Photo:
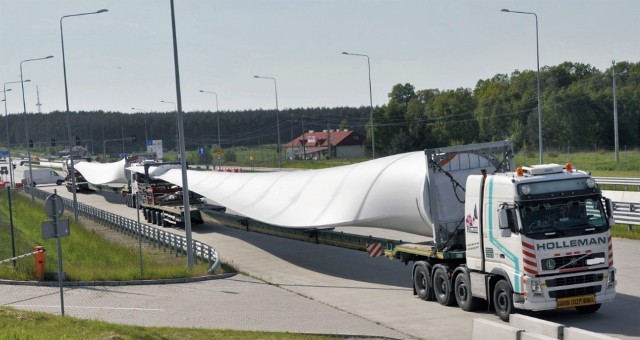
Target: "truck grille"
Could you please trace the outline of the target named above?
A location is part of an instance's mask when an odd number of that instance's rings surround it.
[[[548,258],[542,259],[541,264],[543,270],[568,269],[575,268],[588,267],[587,260],[600,258],[604,261],[606,258],[604,252],[598,253],[593,253],[586,256],[582,255],[577,255],[558,257]]]
[[[599,293],[601,290],[601,286],[591,286],[589,287],[584,287],[569,289],[559,290],[553,291],[549,291],[550,298],[563,298],[577,296],[595,294]]]
[[[557,287],[577,284],[581,284],[602,281],[604,276],[603,274],[589,274],[585,275],[581,275],[546,280],[546,285],[549,287]]]

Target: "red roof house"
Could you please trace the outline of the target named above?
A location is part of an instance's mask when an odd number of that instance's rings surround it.
[[[355,131],[349,130],[327,130],[319,131],[309,130],[308,132],[301,135],[284,145],[286,152],[287,159],[318,159],[326,157],[328,155],[335,158],[346,158],[365,157],[364,147],[365,137]]]

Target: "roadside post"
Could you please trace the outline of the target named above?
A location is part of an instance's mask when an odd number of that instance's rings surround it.
[[[52,221],[43,221],[41,224],[42,235],[43,239],[47,239],[55,237],[57,241],[58,269],[58,279],[60,292],[61,308],[61,315],[64,316],[64,305],[63,286],[62,282],[63,278],[62,255],[61,244],[61,237],[70,236],[69,219],[59,219],[64,210],[64,205],[61,197],[57,195],[57,189],[54,189],[54,194],[48,196],[45,201],[45,211],[49,217],[53,219]]]

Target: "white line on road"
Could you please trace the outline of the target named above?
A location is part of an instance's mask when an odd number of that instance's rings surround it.
[[[71,306],[65,305],[65,308],[89,309],[98,309],[121,310],[129,310],[152,311],[162,311],[165,309],[143,308],[138,308],[130,307],[132,308],[118,307],[103,307]],[[27,307],[36,308],[60,308],[60,305],[29,305],[13,304],[8,306],[18,307],[22,307],[29,308]]]

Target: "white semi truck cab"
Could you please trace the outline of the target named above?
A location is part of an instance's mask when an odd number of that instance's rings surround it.
[[[515,308],[535,311],[574,307],[580,312],[595,312],[601,303],[611,301],[615,296],[615,272],[610,232],[611,218],[611,207],[608,200],[604,200],[593,179],[586,173],[573,170],[570,164],[565,167],[555,164],[519,168],[514,172],[502,173],[489,176],[477,175],[469,176],[466,187],[465,218],[466,264],[472,275],[498,275],[510,285],[497,288],[505,291],[497,291],[496,307],[499,312],[510,312],[510,299]]]
[[[600,304],[614,300],[616,282],[610,229],[613,223],[611,202],[603,197],[593,178],[584,172],[573,169],[571,163],[564,166],[553,164],[514,168],[510,142],[501,142],[426,150],[427,172],[423,197],[425,220],[430,222],[434,239],[433,243],[390,245],[384,255],[413,263],[414,293],[424,300],[434,299],[444,305],[458,304],[462,309],[470,311],[479,308],[483,299],[503,321],[508,319],[514,308],[537,311],[575,307],[578,311],[587,313],[598,311]]]

